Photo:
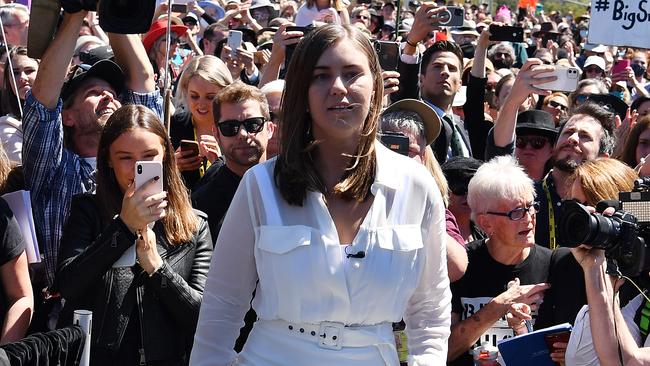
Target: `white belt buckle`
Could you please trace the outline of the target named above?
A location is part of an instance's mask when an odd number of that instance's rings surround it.
[[[341,341],[344,325],[340,323],[328,322],[321,322],[318,333],[319,339],[318,345],[320,348],[334,350],[341,350],[342,348]]]

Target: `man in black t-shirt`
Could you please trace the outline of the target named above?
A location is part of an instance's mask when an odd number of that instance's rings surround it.
[[[535,244],[535,222],[538,205],[535,201],[533,182],[511,156],[500,156],[482,165],[468,184],[468,201],[474,220],[487,233],[488,238],[467,244],[469,264],[465,274],[460,280],[452,284],[452,322],[448,358],[450,365],[472,365],[471,348],[486,340],[496,346],[497,340],[513,336],[513,331],[507,326],[506,315],[510,313],[519,318],[529,318],[521,310],[521,304],[529,304],[534,312],[543,297],[543,292],[549,287],[546,283],[551,254],[550,250]]]
[[[274,131],[274,124],[270,122],[269,106],[266,98],[259,89],[252,87],[240,82],[235,82],[219,92],[213,101],[213,111],[217,133],[216,137],[225,158],[225,165],[217,167],[218,171],[214,173],[208,170],[209,180],[192,194],[193,207],[207,213],[211,234],[215,244],[223,219],[236,191],[242,176],[251,167],[266,160],[266,150],[268,142]]]

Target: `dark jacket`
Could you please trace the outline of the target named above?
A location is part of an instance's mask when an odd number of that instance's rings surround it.
[[[162,224],[157,222],[153,229],[157,237],[157,249],[164,262],[161,268],[150,277],[139,265],[123,268],[112,268],[112,264],[121,256],[124,251],[135,243],[136,237],[118,217],[106,222],[101,213],[96,196],[85,194],[76,196],[72,202],[70,216],[61,239],[61,249],[57,283],[59,291],[66,301],[61,319],[62,325],[71,323],[71,314],[76,309],[87,309],[93,311],[92,342],[91,350],[103,350],[105,355],[120,350],[122,341],[132,316],[142,327],[130,327],[139,334],[141,328],[143,335],[137,334],[137,339],[142,338],[147,362],[158,360],[175,360],[189,358],[189,350],[195,330],[212,251],[209,228],[205,214],[196,211],[200,221],[198,230],[191,242],[171,246],[164,237]],[[140,312],[142,320],[137,319]]]
[[[419,80],[420,70],[420,64],[410,64],[403,62],[400,57],[398,68],[400,74],[399,81],[399,92],[391,94],[391,100],[393,103],[399,100],[409,98],[423,100],[420,97]],[[431,145],[435,156],[438,162],[442,165],[446,160],[448,151],[451,141],[453,126],[447,121],[441,119],[441,127],[440,134]],[[460,117],[454,115],[454,122],[459,126],[461,137],[465,143],[469,150],[471,155],[474,148],[470,142],[482,138],[479,136],[468,136],[468,131]],[[483,133],[475,129],[470,132]],[[484,140],[485,135],[481,136]]]

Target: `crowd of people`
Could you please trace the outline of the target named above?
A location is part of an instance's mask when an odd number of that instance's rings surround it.
[[[650,365],[648,333],[650,300],[619,275],[632,273],[607,250],[570,240],[564,218],[568,200],[592,214],[601,201],[617,201],[619,193],[645,188],[642,178],[650,176],[650,95],[649,50],[589,43],[589,11],[544,13],[543,4],[527,2],[517,9],[467,1],[406,2],[347,0],[215,0],[135,6],[136,22],[112,23],[115,14],[129,15],[115,2],[65,0],[61,6],[55,38],[40,26],[36,13],[20,2],[0,1],[0,194],[29,190],[40,260],[28,262],[22,233],[9,205],[0,197],[0,315],[3,319],[0,345],[19,341],[29,334],[68,326],[76,309],[92,310],[91,365],[471,365],[485,355],[477,351],[507,338],[567,322],[575,327],[569,339],[548,345],[551,360],[568,365]],[[142,162],[155,162],[161,171],[141,185],[135,182]],[[649,268],[641,267],[629,278],[650,290]],[[504,28],[520,30],[519,39],[497,41]],[[616,215],[613,208],[600,207],[595,217]]]

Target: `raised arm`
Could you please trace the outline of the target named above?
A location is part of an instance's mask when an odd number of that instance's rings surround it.
[[[125,34],[107,33],[115,55],[115,61],[124,71],[126,78],[126,84],[128,89],[137,93],[149,93],[155,91],[156,85],[154,79],[154,71],[143,44],[139,36],[135,34]]]
[[[33,96],[48,109],[53,109],[57,106],[60,94],[68,69],[71,60],[82,23],[87,13],[86,11],[80,11],[72,14],[68,13],[64,13],[63,20],[55,38],[49,46],[46,51],[39,66],[39,70],[31,90]]]
[[[515,133],[516,121],[519,107],[526,99],[531,94],[549,95],[550,91],[540,89],[534,86],[537,84],[554,81],[556,77],[539,77],[540,74],[554,70],[554,66],[546,66],[538,59],[529,59],[519,72],[517,76],[510,92],[501,105],[494,127],[494,142],[496,147],[504,147],[513,142],[515,138]]]

